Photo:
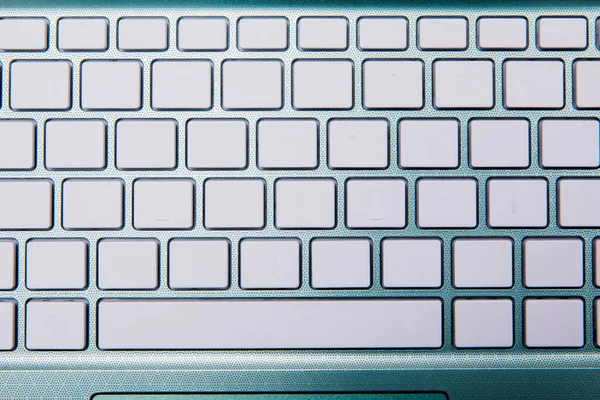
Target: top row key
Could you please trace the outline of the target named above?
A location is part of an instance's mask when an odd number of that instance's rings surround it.
[[[239,18],[237,22],[237,48],[243,51],[286,51],[290,44],[290,28],[288,18],[281,16],[250,16]],[[428,51],[458,51],[469,49],[469,21],[463,16],[426,16],[418,19],[416,25],[416,40],[418,49]],[[299,18],[297,24],[297,48],[306,51],[343,51],[349,48],[350,37],[349,20],[342,16],[311,16]],[[357,46],[360,50],[375,51],[406,50],[409,46],[409,20],[400,16],[364,16],[357,20]],[[585,50],[588,46],[588,19],[582,16],[541,16],[536,20],[535,29],[538,50]],[[122,17],[117,22],[117,48],[122,51],[166,51],[169,47],[169,20],[165,17]],[[224,17],[181,17],[177,24],[177,48],[182,51],[226,51],[229,47],[229,20]],[[480,50],[512,51],[525,50],[528,46],[529,30],[528,19],[524,17],[482,16],[476,22],[477,46]],[[69,17],[59,19],[57,26],[57,46],[60,51],[106,51],[109,47],[109,20],[103,17]],[[46,51],[49,46],[50,21],[41,17],[0,17],[0,51]],[[600,19],[595,30],[600,31]]]

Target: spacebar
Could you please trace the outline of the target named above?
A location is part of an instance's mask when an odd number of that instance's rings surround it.
[[[99,302],[98,311],[98,346],[102,350],[213,349],[306,349],[329,348],[438,348],[442,346],[442,308],[440,299],[272,299],[239,299],[233,300],[193,299],[106,299]]]

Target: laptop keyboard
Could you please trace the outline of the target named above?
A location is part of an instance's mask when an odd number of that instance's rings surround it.
[[[600,109],[600,62],[597,58],[596,20],[578,15],[485,15],[299,14],[295,12],[189,14],[156,12],[140,15],[10,15],[0,19],[2,89],[0,119],[0,347],[8,357],[29,351],[71,350],[101,353],[112,350],[339,349],[498,349],[532,352],[539,348],[596,348],[595,325],[599,326],[594,287],[600,284],[595,257],[600,245],[595,236],[600,224],[600,129],[595,110]]]

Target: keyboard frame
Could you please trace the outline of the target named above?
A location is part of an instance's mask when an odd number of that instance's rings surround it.
[[[60,0],[48,5],[38,0],[21,0],[16,7],[8,0],[0,0],[4,16],[45,16],[50,22],[48,51],[44,53],[0,53],[3,74],[0,118],[30,118],[38,121],[37,169],[26,172],[2,172],[2,178],[54,178],[56,199],[61,198],[61,180],[71,177],[121,177],[125,184],[126,225],[122,231],[62,231],[59,203],[54,201],[54,230],[29,232],[0,232],[0,236],[15,238],[19,244],[18,287],[13,291],[0,291],[0,298],[17,300],[18,335],[16,351],[0,352],[0,397],[64,398],[87,399],[96,393],[371,392],[444,392],[451,400],[480,398],[577,399],[597,398],[600,388],[600,351],[594,343],[594,301],[600,293],[593,283],[592,242],[597,235],[595,229],[563,229],[557,226],[555,200],[558,177],[597,176],[597,170],[542,170],[537,161],[537,121],[542,117],[596,117],[594,110],[573,110],[571,65],[574,60],[598,57],[595,24],[600,8],[585,7],[585,0],[568,8],[522,2],[520,7],[487,5],[469,9],[477,1],[466,0],[452,8],[437,0],[419,8],[392,6],[393,0],[384,0],[378,9],[354,0],[333,1],[323,8],[287,8],[279,2],[264,0],[251,6],[241,0],[227,6],[241,8],[194,8],[191,0],[161,2],[152,0],[93,0],[93,8],[80,8],[80,0]],[[334,297],[338,298],[433,297],[443,300],[443,348],[436,350],[172,351],[103,351],[97,350],[95,317],[99,298],[251,298]],[[261,177],[267,184],[266,229],[257,231],[135,231],[132,226],[131,195],[134,178],[189,177],[196,179],[197,196],[201,195],[204,180],[208,177]],[[344,180],[350,177],[402,177],[408,181],[407,226],[402,230],[348,230],[342,221],[333,230],[278,231],[274,226],[273,183],[279,177],[333,177],[338,181],[337,220],[344,221]],[[214,85],[214,108],[210,111],[153,111],[150,106],[149,66],[153,59],[213,59],[215,83],[221,76],[219,65],[223,59],[259,57],[284,61],[284,108],[279,111],[226,111],[221,108],[219,83]],[[161,240],[160,289],[150,291],[100,291],[96,285],[96,239],[103,237],[153,237]],[[26,289],[24,269],[24,243],[27,238],[87,237],[90,242],[89,287],[81,291],[34,291]],[[11,112],[8,103],[7,67],[11,59],[71,59],[73,63],[73,108],[68,112]],[[231,239],[231,288],[225,291],[170,291],[167,278],[167,240],[172,237],[227,237]],[[46,171],[43,164],[43,121],[52,118],[102,118],[108,122],[107,169],[93,172]],[[89,300],[89,348],[84,351],[28,351],[24,345],[25,302],[31,298],[81,298]],[[266,171],[256,166],[256,120],[271,117],[316,117],[320,126],[320,165],[315,171]],[[299,58],[351,58],[355,60],[354,109],[349,111],[297,111],[292,108],[289,86],[292,60]],[[241,290],[238,283],[238,239],[242,237],[296,237],[302,240],[302,287],[297,290]],[[179,125],[178,169],[174,171],[118,171],[115,166],[114,128],[117,118],[175,118]],[[370,290],[314,290],[309,285],[309,239],[315,237],[370,237],[373,244],[373,284]],[[80,60],[90,59],[119,59],[138,59],[144,63],[143,108],[139,111],[82,112],[78,100]],[[246,118],[249,123],[249,167],[241,171],[188,171],[185,166],[185,122],[191,118],[225,118]],[[474,170],[469,167],[467,150],[467,123],[470,118],[490,116],[528,118],[531,123],[531,165],[525,170]],[[366,59],[421,58],[425,63],[425,106],[422,110],[368,111],[362,108],[360,65]],[[565,109],[559,110],[508,111],[502,107],[502,59],[535,58],[540,56],[565,60]],[[329,118],[388,118],[390,131],[389,169],[368,171],[328,170],[327,162],[326,124]],[[574,236],[584,239],[585,263],[584,287],[578,289],[527,289],[522,286],[521,262],[523,237]],[[417,229],[415,218],[415,181],[420,177],[474,177],[478,180],[479,224],[475,229]],[[379,260],[381,238],[395,236],[408,237],[440,237],[443,241],[443,287],[439,289],[385,289],[381,286]],[[432,105],[431,62],[439,58],[482,58],[495,60],[495,108],[491,110],[436,110]],[[397,166],[397,123],[400,118],[459,118],[461,147],[460,168],[450,170],[404,170]],[[549,226],[545,229],[490,229],[486,224],[485,180],[495,177],[546,177],[549,188]],[[501,236],[514,238],[514,286],[510,289],[457,289],[452,286],[451,261],[451,238]],[[512,297],[515,308],[514,348],[494,350],[456,350],[452,344],[452,298]],[[580,349],[528,349],[523,345],[522,304],[525,297],[579,297],[585,301],[585,346]],[[290,20],[290,46],[286,52],[246,52],[236,49],[236,18],[249,15],[286,15]],[[229,50],[222,52],[179,52],[176,48],[176,27],[177,16],[219,15],[230,18]],[[56,21],[61,16],[106,16],[110,21],[109,51],[62,53],[56,49]],[[409,48],[405,52],[359,51],[356,46],[356,18],[363,15],[404,15],[409,20]],[[346,15],[349,19],[349,47],[347,51],[305,52],[297,49],[295,19],[307,15]],[[117,16],[167,16],[170,20],[169,50],[162,52],[118,52],[116,44]],[[529,48],[524,51],[477,51],[474,25],[478,15],[526,16],[529,20]],[[588,16],[588,49],[583,51],[538,51],[535,45],[535,18],[549,14]],[[469,49],[465,51],[418,51],[416,44],[416,21],[420,15],[464,15],[469,21]],[[196,225],[200,226],[201,202],[196,201]],[[221,0],[207,0],[206,5],[223,6]],[[280,8],[266,8],[275,2]],[[136,9],[143,5],[157,9]]]

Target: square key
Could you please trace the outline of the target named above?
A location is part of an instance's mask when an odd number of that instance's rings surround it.
[[[207,179],[204,186],[204,224],[207,229],[262,229],[265,224],[265,182],[261,179]]]
[[[169,288],[174,289],[226,289],[229,284],[230,254],[230,242],[226,239],[204,239],[186,238],[184,239],[172,239],[169,243]]]
[[[72,290],[83,289],[88,286],[89,264],[89,248],[88,241],[84,239],[32,239],[27,242],[26,249],[26,284],[28,289],[37,290]]]
[[[255,110],[264,109],[277,110],[283,106],[283,63],[279,60],[225,60],[222,65],[222,102],[223,108],[231,110]]]
[[[600,204],[597,200],[600,196],[600,179],[596,178],[572,179],[560,178],[557,184],[558,192],[557,200],[558,214],[558,225],[565,228],[596,228],[600,227]]]
[[[541,288],[578,288],[583,286],[584,278],[584,244],[580,238],[570,238],[563,237],[557,238],[525,239],[523,245],[523,282],[526,287]]]
[[[513,284],[513,243],[511,239],[503,238],[471,238],[469,239],[454,239],[452,245],[452,265],[453,285],[458,288],[510,288]]]
[[[327,125],[328,155],[328,161],[330,168],[337,169],[385,169],[389,163],[389,125],[386,119],[348,119],[331,119]]]
[[[398,127],[399,165],[403,168],[456,168],[459,164],[460,143],[459,122],[454,119],[405,119],[400,121]]]
[[[302,110],[337,109],[351,109],[354,104],[354,89],[353,85],[354,67],[352,61],[344,60],[329,60],[325,61],[315,60],[296,60],[292,66],[292,102],[294,108]]]
[[[84,300],[40,300],[28,301],[26,305],[25,328],[25,344],[28,350],[83,350],[87,347],[88,335],[88,303]]]
[[[363,62],[363,76],[362,80],[363,90],[363,104],[365,108],[374,109],[419,109],[423,107],[424,101],[424,63],[419,60],[372,60]]]
[[[503,63],[503,86],[504,106],[509,109],[560,109],[564,107],[565,71],[564,61],[550,60],[510,60]]]
[[[159,275],[160,253],[158,240],[154,239],[103,239],[98,242],[97,255],[97,266],[98,286],[101,290],[124,289],[134,290],[155,289],[159,286]]]
[[[361,17],[358,21],[357,25],[358,35],[358,47],[362,50],[405,50],[408,46],[408,20],[403,17]]]
[[[469,131],[469,157],[470,165],[474,168],[524,168],[530,165],[530,130],[529,121],[525,119],[473,119],[469,121],[468,129]]]
[[[434,97],[433,99],[435,107],[442,109],[491,109],[494,105],[494,63],[490,60],[440,60],[433,63],[433,89]]]
[[[332,179],[278,179],[275,184],[275,226],[279,229],[332,229],[336,224],[336,182]]]
[[[437,238],[425,238],[421,239],[411,238],[402,239],[398,238],[387,238],[382,241],[382,286],[389,288],[437,288],[442,285],[442,241]]]
[[[524,302],[524,342],[527,347],[534,348],[578,348],[583,347],[585,342],[584,331],[584,301],[579,298],[527,298]]]
[[[177,36],[178,44],[178,49],[182,51],[223,51],[227,49],[229,37],[228,33],[229,25],[227,18],[221,17],[182,17],[178,22]]]
[[[186,149],[187,165],[188,169],[242,169],[247,166],[248,148],[248,122],[243,119],[192,119],[187,122]]]
[[[62,51],[103,51],[107,50],[108,46],[109,35],[108,31],[109,25],[108,19],[101,17],[94,18],[84,17],[75,17],[73,18],[61,18],[58,22],[58,48]]]
[[[102,169],[106,167],[107,124],[105,120],[93,119],[54,119],[46,121],[45,132],[45,164],[47,169],[56,170],[75,170]]]
[[[176,168],[177,160],[177,121],[169,119],[122,119],[116,122],[115,134],[116,138],[116,167],[124,170],[148,170],[171,169]]]
[[[297,239],[243,239],[240,244],[240,286],[244,289],[295,289],[299,288],[301,280],[301,242]]]
[[[123,226],[124,212],[124,183],[119,179],[68,179],[63,182],[62,205],[62,220],[64,229],[119,229]]]
[[[133,225],[135,229],[192,229],[194,225],[195,207],[195,181],[190,179],[137,179],[133,185]]]
[[[318,289],[367,288],[371,286],[371,261],[372,253],[370,240],[366,239],[314,239],[311,243],[310,255],[311,259],[310,270],[312,287]]]
[[[257,163],[260,168],[271,169],[309,169],[316,168],[319,162],[318,158],[319,126],[318,121],[313,119],[262,119],[257,124]]]
[[[453,331],[454,345],[458,348],[508,348],[513,346],[514,342],[514,321],[513,302],[509,299],[458,299],[453,302]]]
[[[136,60],[121,60],[117,61],[99,60],[88,60],[81,63],[81,83],[80,87],[81,95],[81,108],[85,110],[139,110],[142,106],[142,96],[143,66],[141,62]]]
[[[403,179],[348,179],[346,185],[346,223],[349,228],[370,228],[374,229],[391,228],[399,229],[406,226],[406,181]]]
[[[31,120],[4,120],[0,122],[0,170],[30,170],[36,167],[36,123]]]
[[[535,178],[527,178],[525,179],[492,179],[488,180],[487,189],[487,202],[488,224],[494,228],[509,228],[522,227],[541,228],[547,226],[548,222],[548,183],[545,179]]]
[[[0,230],[43,230],[50,229],[53,225],[53,202],[54,190],[53,181],[44,179],[0,179]]]
[[[473,228],[477,226],[478,217],[477,216],[477,182],[473,179],[419,179],[417,182],[417,223],[420,228]]]
[[[153,61],[152,66],[152,108],[159,110],[206,110],[212,108],[213,94],[213,62],[205,60],[186,60],[176,61],[171,60],[167,61]]]
[[[13,61],[10,66],[10,107],[14,110],[67,110],[71,108],[72,100],[72,64],[68,61],[24,61]]]

